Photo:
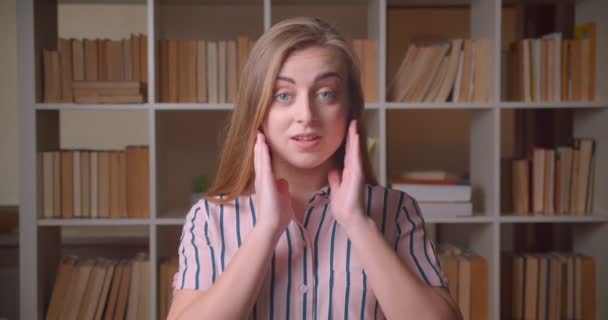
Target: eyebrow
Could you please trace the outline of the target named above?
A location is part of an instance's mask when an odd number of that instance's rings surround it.
[[[315,82],[326,79],[332,77],[336,77],[341,80],[342,78],[337,72],[331,71],[323,73],[322,73],[316,76],[314,80],[314,82]],[[280,80],[289,82],[295,85],[295,81],[291,78],[283,76],[278,76],[276,81]]]

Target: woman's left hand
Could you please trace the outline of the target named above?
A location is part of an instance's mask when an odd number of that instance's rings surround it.
[[[352,120],[349,126],[345,148],[344,168],[342,172],[342,178],[337,169],[332,169],[328,175],[328,180],[331,188],[330,199],[331,197],[330,206],[335,218],[340,225],[347,228],[351,224],[359,218],[364,217],[363,192],[363,186],[364,180],[361,162],[359,135],[357,131],[357,124],[356,120]]]

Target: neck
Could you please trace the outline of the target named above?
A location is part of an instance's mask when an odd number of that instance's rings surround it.
[[[328,185],[328,181],[327,177],[329,170],[333,168],[333,162],[331,158],[324,163],[317,167],[308,169],[298,168],[278,159],[273,159],[273,171],[276,179],[284,179],[288,181],[291,196],[296,199],[305,200],[315,192]]]

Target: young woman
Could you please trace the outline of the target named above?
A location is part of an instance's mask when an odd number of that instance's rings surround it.
[[[346,41],[328,24],[317,19],[297,18],[278,23],[262,36],[253,48],[241,79],[240,90],[223,149],[216,179],[210,191],[188,212],[179,245],[179,270],[174,279],[174,296],[168,319],[415,319],[456,319],[460,317],[458,309],[448,293],[446,279],[441,271],[433,244],[425,237],[423,220],[415,200],[404,193],[378,186],[366,151],[366,135],[363,117],[364,103],[356,58]]]

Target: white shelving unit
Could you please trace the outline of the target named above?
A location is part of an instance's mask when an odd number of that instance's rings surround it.
[[[474,200],[475,216],[461,219],[429,219],[426,223],[448,225],[446,238],[467,246],[485,257],[489,263],[489,319],[500,319],[500,256],[503,227],[521,223],[555,223],[572,224],[574,238],[573,248],[578,252],[594,256],[597,264],[597,319],[608,319],[607,294],[601,289],[608,286],[608,254],[604,251],[608,239],[608,197],[603,196],[608,190],[608,65],[601,57],[608,56],[608,21],[604,18],[608,13],[608,2],[601,0],[582,0],[576,2],[576,24],[594,20],[597,25],[597,102],[524,103],[502,101],[500,95],[502,77],[500,73],[502,0],[449,1],[383,0],[327,1],[280,0],[233,0],[228,2],[212,0],[141,0],[136,2],[146,6],[148,33],[148,103],[133,105],[96,105],[48,104],[40,102],[41,48],[54,48],[57,38],[57,2],[52,0],[19,0],[17,6],[19,67],[20,189],[20,319],[40,319],[44,317],[62,248],[61,228],[116,227],[135,226],[145,228],[150,260],[156,267],[161,258],[177,254],[177,239],[188,207],[187,190],[178,188],[192,172],[195,164],[212,171],[217,157],[216,140],[199,141],[204,134],[200,133],[190,141],[196,151],[177,149],[175,142],[189,136],[188,124],[203,121],[202,131],[213,133],[220,129],[218,122],[226,117],[232,108],[232,104],[181,104],[157,102],[156,87],[157,79],[155,41],[162,38],[228,39],[243,33],[255,39],[272,24],[284,18],[299,15],[316,15],[332,22],[349,38],[368,38],[378,41],[378,102],[366,105],[368,132],[379,140],[372,162],[380,182],[385,185],[388,179],[388,161],[396,150],[390,150],[387,141],[396,130],[388,130],[387,119],[394,113],[428,110],[459,110],[470,113],[469,142],[469,167],[471,182],[477,191]],[[147,131],[150,154],[150,218],[127,220],[41,220],[37,214],[36,152],[60,147],[59,114],[69,110],[138,110],[147,116]],[[574,110],[574,136],[594,137],[597,143],[593,215],[582,217],[556,216],[551,217],[517,216],[500,213],[501,118],[506,109],[566,108]],[[386,101],[386,75],[393,73],[387,71],[387,14],[388,6],[429,6],[462,5],[470,8],[470,34],[473,39],[485,38],[492,42],[490,102],[480,104],[426,103],[395,103]],[[152,268],[150,278],[152,319],[157,319],[158,268]],[[184,152],[190,152],[195,162],[176,167]],[[80,0],[85,3],[103,4],[101,0]],[[240,21],[236,25],[225,21]]]

